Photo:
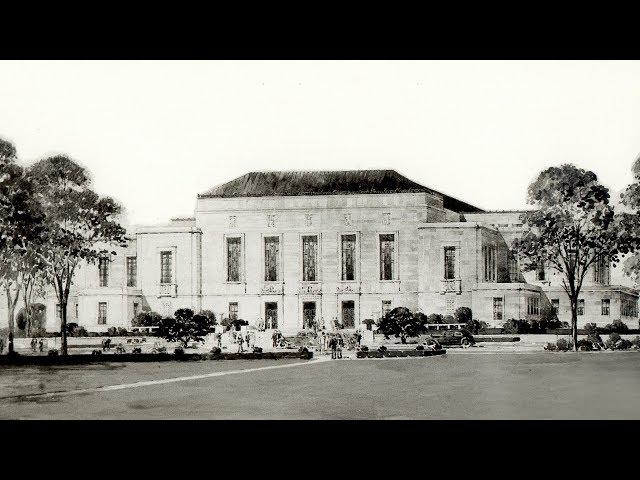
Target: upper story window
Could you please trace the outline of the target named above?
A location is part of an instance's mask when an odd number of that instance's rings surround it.
[[[584,299],[578,299],[577,310],[577,315],[582,316],[584,315],[585,308],[585,304]]]
[[[497,269],[496,268],[496,247],[493,245],[484,245],[483,248],[484,276],[484,282],[495,282]]]
[[[341,279],[344,281],[351,281],[355,280],[356,252],[356,234],[347,234],[345,235],[341,235]]]
[[[279,267],[280,245],[280,237],[264,237],[264,257],[265,281],[278,281],[279,277]]]
[[[136,287],[137,281],[137,257],[131,256],[126,258],[126,263],[127,285],[129,287]]]
[[[610,284],[610,269],[609,260],[605,258],[600,258],[594,263],[593,274],[594,281],[601,284],[606,285]]]
[[[165,284],[169,284],[173,283],[173,260],[171,251],[162,251],[160,254],[160,258],[161,278],[160,283]]]
[[[456,263],[456,246],[445,246],[444,249],[444,279],[450,280],[456,278],[456,271],[455,267]]]
[[[513,250],[509,254],[509,263],[508,265],[510,282],[517,282],[519,278],[519,265],[517,255]]]
[[[109,278],[109,259],[106,257],[101,257],[98,262],[99,278],[99,287],[107,287]]]
[[[315,235],[302,236],[302,276],[303,281],[318,281],[318,236]]]
[[[240,282],[241,274],[242,245],[242,241],[241,237],[229,237],[226,239],[227,257],[227,282]]]
[[[395,234],[379,234],[379,252],[380,274],[380,280],[393,280],[395,277],[395,264],[396,242],[396,238]]]
[[[606,316],[610,315],[610,299],[602,299],[601,302],[601,315]]]
[[[536,270],[536,279],[539,281],[545,281],[546,279],[546,274],[544,262],[540,261],[537,263]]]

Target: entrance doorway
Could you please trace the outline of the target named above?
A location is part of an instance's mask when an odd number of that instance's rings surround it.
[[[315,326],[316,322],[316,302],[312,301],[304,301],[303,304],[303,329],[311,329]]]
[[[277,302],[265,302],[265,326],[268,330],[270,328],[277,329],[278,327],[278,313]]]
[[[342,320],[343,328],[355,328],[355,301],[342,301]]]

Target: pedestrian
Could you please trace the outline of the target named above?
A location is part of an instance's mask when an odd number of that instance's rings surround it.
[[[336,360],[337,356],[337,348],[338,344],[337,339],[333,335],[329,341],[329,346],[331,349],[331,358]]]
[[[241,333],[238,336],[237,340],[238,344],[238,348],[239,348],[238,352],[241,353],[243,352],[243,347],[244,339]]]
[[[4,349],[4,338],[0,337],[0,354],[2,354]]]
[[[278,336],[278,332],[276,331],[274,331],[272,335],[272,344],[273,348],[276,348],[277,346]]]
[[[341,359],[342,357],[342,351],[344,344],[344,342],[342,336],[338,336],[337,343],[337,348],[338,358]]]

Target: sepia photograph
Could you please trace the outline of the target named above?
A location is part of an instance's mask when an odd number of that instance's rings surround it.
[[[0,420],[640,420],[640,128],[640,60],[8,60],[0,63]]]

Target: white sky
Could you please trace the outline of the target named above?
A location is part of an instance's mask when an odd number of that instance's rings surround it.
[[[97,191],[115,196],[125,206],[130,223],[154,223],[193,213],[196,194],[252,170],[393,168],[420,183],[487,209],[523,208],[527,185],[541,169],[567,161],[595,171],[603,182],[617,192],[631,181],[630,166],[640,150],[640,62],[515,61],[286,61],[96,61],[21,61],[0,61],[0,136],[14,143],[22,160],[32,161],[54,153],[66,153],[91,170]]]

